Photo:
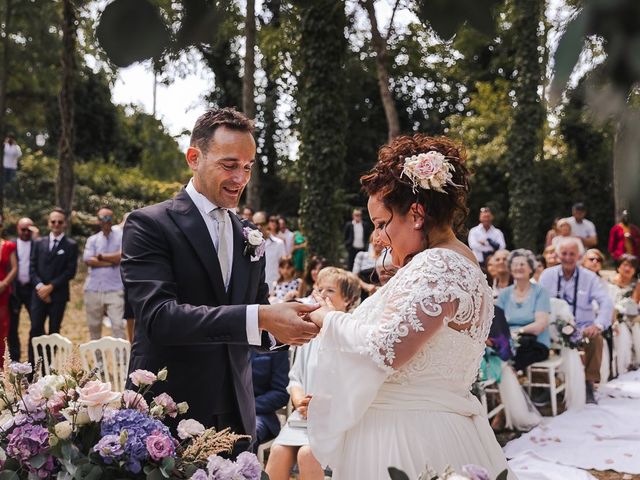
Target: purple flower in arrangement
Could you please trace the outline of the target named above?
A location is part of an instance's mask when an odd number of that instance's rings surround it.
[[[32,365],[28,362],[21,363],[19,362],[14,362],[9,365],[9,371],[15,375],[26,375],[32,373]]]
[[[7,446],[7,455],[18,460],[21,466],[26,468],[29,472],[34,474],[40,478],[48,478],[56,467],[53,457],[47,456],[43,465],[37,468],[33,467],[28,461],[35,456],[45,452],[49,449],[49,434],[46,428],[39,425],[35,425],[28,423],[17,427],[7,436],[8,443]]]
[[[174,442],[170,437],[160,433],[156,432],[146,437],[146,448],[151,458],[155,461],[159,461],[167,457],[172,456],[175,454]]]
[[[190,478],[192,479],[190,480],[209,480],[209,478],[207,472],[202,469],[197,469],[193,474]]]
[[[257,458],[254,454],[247,452],[243,452],[237,457],[236,464],[238,471],[242,477],[247,480],[259,480],[261,476],[261,466]]]
[[[209,457],[207,467],[210,480],[228,480],[234,478],[239,474],[237,466],[231,461],[215,455]]]
[[[93,450],[99,453],[105,462],[105,463],[109,464],[118,459],[124,454],[124,448],[120,441],[120,437],[117,435],[106,435],[100,439],[98,443],[94,446]]]
[[[467,464],[462,467],[462,473],[463,473],[469,476],[470,480],[490,480],[490,476],[488,470],[481,466],[476,465],[472,464]]]

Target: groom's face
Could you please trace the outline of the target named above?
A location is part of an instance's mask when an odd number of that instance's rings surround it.
[[[250,180],[252,167],[255,161],[256,145],[251,133],[234,130],[221,126],[215,132],[206,152],[191,146],[187,152],[187,161],[193,173],[195,188],[217,206],[225,208],[236,208],[245,187]]]

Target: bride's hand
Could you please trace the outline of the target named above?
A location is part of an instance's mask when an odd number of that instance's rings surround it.
[[[312,296],[316,302],[320,307],[316,310],[308,314],[308,318],[321,329],[323,325],[324,319],[329,312],[337,310],[336,309],[330,299],[331,298],[323,298],[321,295],[314,291],[312,294]]]

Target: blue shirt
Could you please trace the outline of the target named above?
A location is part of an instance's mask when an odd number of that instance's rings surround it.
[[[540,312],[551,313],[549,294],[540,286],[536,284],[531,284],[529,293],[523,302],[519,303],[513,299],[514,285],[510,285],[501,291],[497,300],[496,305],[503,309],[508,323],[512,331],[530,324],[535,321],[535,313]],[[537,341],[550,348],[550,336],[548,327],[537,336]]]
[[[86,291],[100,292],[123,291],[124,289],[120,273],[120,265],[112,265],[114,266],[96,268],[90,267],[85,286]],[[92,257],[97,257],[98,254],[116,253],[122,250],[122,231],[116,231],[112,230],[108,236],[101,231],[87,239],[83,256],[85,262]]]
[[[589,326],[595,324],[604,330],[610,326],[613,313],[613,303],[599,277],[594,273],[582,267],[577,267],[573,274],[567,281],[564,277],[561,264],[543,271],[538,283],[545,288],[550,296],[564,299],[569,305],[571,311],[575,313],[576,326],[580,331]],[[592,303],[595,300],[599,308],[597,318]]]

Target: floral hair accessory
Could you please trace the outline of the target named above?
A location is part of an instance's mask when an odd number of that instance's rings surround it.
[[[405,175],[412,183],[413,192],[417,193],[419,188],[427,190],[434,190],[445,194],[444,185],[460,186],[453,182],[453,177],[452,172],[456,170],[453,164],[446,160],[445,156],[439,152],[435,151],[430,151],[409,157],[405,157],[402,175]]]

